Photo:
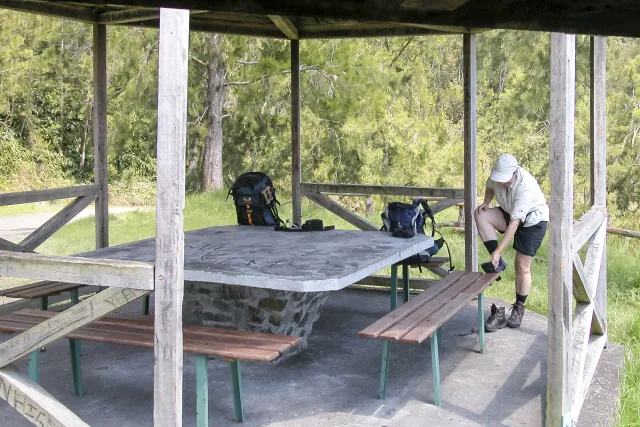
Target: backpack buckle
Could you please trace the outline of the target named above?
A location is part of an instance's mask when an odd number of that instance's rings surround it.
[[[266,204],[269,205],[274,199],[270,186],[266,186],[260,193],[262,196]]]

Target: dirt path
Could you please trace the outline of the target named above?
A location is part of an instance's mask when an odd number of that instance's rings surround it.
[[[13,241],[25,237],[38,228],[44,223],[56,214],[56,212],[48,212],[44,213],[37,213],[0,217],[0,237]],[[109,213],[114,214],[138,210],[148,210],[152,208],[128,207],[109,207]],[[93,216],[95,212],[95,208],[90,206],[77,215],[72,221]]]

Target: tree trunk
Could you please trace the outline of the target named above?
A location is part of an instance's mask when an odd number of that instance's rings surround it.
[[[224,78],[226,69],[222,56],[221,48],[222,42],[222,36],[218,34],[211,34],[207,36],[211,50],[209,59],[207,63],[208,73],[207,93],[209,108],[207,114],[207,120],[208,134],[205,140],[204,157],[203,180],[202,190],[206,192],[224,188],[222,164],[222,113],[224,102],[225,93]]]

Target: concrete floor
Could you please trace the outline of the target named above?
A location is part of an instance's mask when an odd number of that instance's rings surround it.
[[[477,327],[477,308],[472,304],[445,325],[441,349],[442,408],[432,406],[431,360],[428,341],[421,345],[394,344],[392,348],[387,401],[377,399],[382,341],[358,338],[356,333],[388,311],[388,294],[349,290],[332,293],[310,337],[308,347],[300,354],[277,364],[244,363],[242,369],[247,426],[501,426],[541,426],[543,418],[546,375],[546,318],[527,311],[521,330],[504,329],[487,336],[487,353],[478,354],[478,336],[470,330]],[[86,396],[80,399],[73,395],[68,345],[63,341],[50,345],[42,357],[41,385],[92,426],[144,427],[153,425],[153,352],[147,349],[83,342],[83,371]],[[623,348],[611,343],[604,351],[578,426],[612,425],[619,393],[619,375],[623,366]],[[209,414],[211,426],[233,426],[230,375],[226,362],[209,361],[210,403]],[[187,354],[184,359],[184,426],[195,426],[195,359]],[[20,427],[32,425],[4,402],[0,400],[0,427]],[[128,309],[140,311],[140,303],[136,302]],[[25,372],[25,360],[16,364]]]

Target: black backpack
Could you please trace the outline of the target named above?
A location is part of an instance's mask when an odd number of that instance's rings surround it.
[[[251,172],[240,175],[234,182],[228,194],[232,196],[235,204],[237,216],[237,221],[239,225],[261,226],[278,226],[284,224],[278,216],[277,207],[276,191],[269,176],[261,172]]]

